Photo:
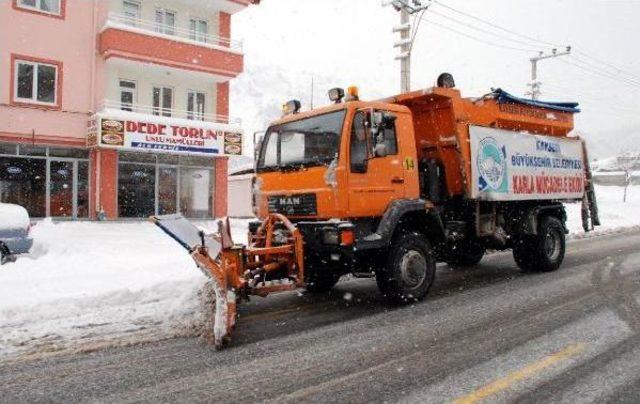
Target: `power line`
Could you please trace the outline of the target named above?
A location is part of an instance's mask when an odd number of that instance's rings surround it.
[[[556,47],[556,44],[529,36],[501,26],[490,21],[475,16],[442,3],[438,0],[430,0],[435,4],[456,13],[496,29],[536,43]],[[602,65],[606,66],[615,70],[615,73],[607,72],[601,74],[610,75],[614,75],[618,79],[617,75],[624,74],[628,80],[634,84],[640,84],[640,76],[625,70],[611,63],[578,50],[577,53],[589,59]],[[588,65],[590,64],[582,60],[583,64]],[[593,68],[603,70],[595,66],[590,66]],[[512,40],[508,38],[502,38],[505,40]],[[433,10],[429,10],[433,13]]]
[[[433,10],[432,8],[427,11],[431,14],[437,15],[441,17],[451,21],[457,24],[465,26],[465,27],[494,36],[504,40],[520,44],[531,47],[531,51],[537,51],[538,49],[529,43],[527,42],[516,39],[506,37],[502,34],[500,34],[481,28],[475,26],[444,14],[438,12]]]
[[[610,63],[603,60],[590,55],[584,52],[578,50],[578,51],[575,52],[585,57],[603,65],[610,67],[614,69],[619,73],[623,73],[629,76],[640,80],[640,76],[638,76],[634,74],[624,70]]]
[[[456,13],[467,17],[484,24],[519,37],[531,41],[553,47],[558,47],[558,45],[553,43],[542,40],[525,35],[503,27],[496,24],[490,21],[486,20],[480,18],[465,12],[456,9],[452,7],[442,3],[438,0],[432,0],[432,2],[438,5]]]
[[[455,33],[473,40],[484,43],[488,45],[500,48],[522,52],[531,53],[531,49],[520,48],[504,45],[489,41],[473,36],[469,34],[447,26],[436,22],[430,19],[423,17],[422,20],[430,24]]]
[[[589,67],[590,66],[585,66],[575,62],[579,60],[574,59],[574,63],[566,60],[561,60],[561,62],[575,67],[586,72],[603,77],[638,88],[640,88],[640,83],[639,83],[622,78],[610,73],[600,71]]]
[[[634,79],[622,76],[621,76],[616,72],[611,71],[598,66],[594,65],[588,61],[585,60],[578,56],[574,56],[574,60],[587,68],[598,72],[620,81],[620,80],[624,81],[633,85],[640,85],[640,79]]]

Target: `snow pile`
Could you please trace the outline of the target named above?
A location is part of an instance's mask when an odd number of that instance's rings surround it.
[[[624,187],[612,186],[596,185],[595,189],[599,210],[599,215],[602,225],[597,227],[595,233],[605,233],[627,227],[640,226],[640,186],[629,186],[627,192],[627,203],[623,202]],[[567,225],[571,234],[578,234],[583,233],[581,218],[581,203],[566,204],[568,220]]]
[[[0,230],[27,229],[30,223],[28,214],[25,208],[21,206],[17,205],[4,203],[0,203]]]
[[[208,311],[199,306],[211,297],[205,286],[207,280],[184,249],[152,224],[144,222],[118,223],[71,222],[55,224],[47,219],[34,226],[32,232],[35,241],[31,254],[21,257],[15,262],[0,267],[0,358],[20,354],[38,353],[68,349],[91,349],[98,346],[154,340],[175,336],[200,334]],[[242,243],[246,238],[246,221],[233,221],[234,239]],[[213,221],[198,224],[213,228]]]

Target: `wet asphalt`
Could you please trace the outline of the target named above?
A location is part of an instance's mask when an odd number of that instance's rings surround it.
[[[570,241],[563,267],[554,273],[530,274],[519,272],[509,252],[488,255],[476,268],[456,269],[440,264],[434,285],[425,301],[404,307],[389,307],[371,279],[345,279],[329,294],[314,296],[298,293],[288,293],[254,301],[241,307],[237,328],[230,346],[219,353],[198,338],[178,339],[129,347],[0,364],[0,402],[301,402],[550,402],[640,402],[640,230]]]

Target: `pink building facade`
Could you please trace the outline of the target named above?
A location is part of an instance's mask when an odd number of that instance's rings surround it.
[[[245,0],[7,0],[0,3],[0,157],[0,201],[24,205],[33,217],[98,218],[131,218],[180,212],[189,217],[207,218],[227,215],[227,157],[242,152],[240,122],[229,117],[229,81],[243,71],[242,44],[231,39],[231,15],[258,1]]]

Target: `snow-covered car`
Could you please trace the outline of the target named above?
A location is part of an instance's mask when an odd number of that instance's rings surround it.
[[[33,239],[29,236],[30,224],[30,219],[27,210],[19,205],[4,203],[0,203],[0,265],[5,263],[13,256],[19,254],[28,253],[33,243]]]

